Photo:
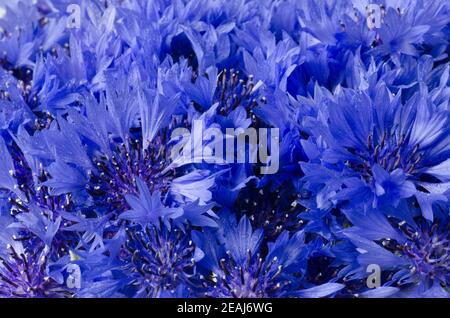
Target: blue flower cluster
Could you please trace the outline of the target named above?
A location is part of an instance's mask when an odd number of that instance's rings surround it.
[[[450,2],[443,0],[232,0],[0,0],[0,297],[450,297]],[[279,154],[268,148],[270,160],[278,160],[278,173],[264,175],[261,163],[213,163],[202,160],[175,160],[173,154],[175,129],[193,130],[194,121],[223,132],[228,128],[279,129]]]

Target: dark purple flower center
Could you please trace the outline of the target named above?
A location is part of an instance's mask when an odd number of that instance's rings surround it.
[[[47,211],[70,211],[73,205],[72,198],[70,194],[56,196],[51,194],[51,190],[46,186],[41,184],[50,179],[49,174],[42,166],[36,176],[33,174],[22,152],[14,146],[11,152],[14,165],[14,171],[9,171],[10,175],[14,177],[21,192],[25,195],[27,202],[25,202],[20,198],[11,196],[9,200],[12,205],[11,214],[15,215],[22,212],[29,212],[28,203],[32,202],[34,204],[43,209],[44,213]]]
[[[217,87],[215,93],[214,100],[220,103],[219,110],[220,114],[226,114],[240,106],[244,107],[245,109],[249,111],[257,105],[256,95],[253,91],[254,86],[253,80],[253,76],[250,76],[246,79],[239,79],[239,71],[229,70],[225,69],[218,75]]]
[[[413,264],[412,272],[416,273],[422,277],[426,277],[433,281],[437,279],[448,284],[450,277],[450,235],[447,233],[437,233],[437,226],[432,226],[430,232],[426,231],[419,233],[409,234],[410,241],[402,247],[402,254],[409,258]]]
[[[346,165],[359,174],[367,181],[373,180],[373,175],[372,168],[373,164],[378,164],[386,171],[391,172],[400,167],[405,173],[410,174],[415,173],[420,163],[423,159],[423,153],[419,152],[420,147],[419,143],[412,147],[405,142],[405,136],[402,135],[399,139],[394,135],[387,136],[385,132],[381,137],[378,143],[375,143],[372,135],[369,135],[367,139],[367,149],[361,151],[351,148],[347,148],[348,151],[356,157],[355,159],[347,160]]]
[[[136,278],[135,284],[139,290],[140,295],[152,297],[157,297],[163,291],[174,292],[178,285],[182,283],[187,283],[193,274],[194,262],[194,255],[195,247],[189,236],[177,229],[169,230],[165,228],[161,229],[154,226],[150,226],[142,230],[137,230],[127,229],[126,258],[130,260],[126,266],[128,270],[132,272]]]
[[[298,230],[302,227],[303,221],[298,216],[304,209],[297,202],[298,196],[293,189],[283,190],[273,190],[267,187],[257,189],[254,185],[249,184],[245,189],[241,190],[235,204],[235,210],[241,215],[247,215],[252,224],[256,227],[261,225],[267,237],[274,238],[278,236],[284,230],[294,231]]]
[[[213,286],[209,292],[205,293],[205,296],[220,297],[249,298],[262,298],[271,297],[276,294],[282,292],[285,287],[292,283],[288,280],[281,278],[283,267],[275,256],[272,260],[264,260],[259,254],[254,257],[249,250],[245,264],[238,264],[228,251],[227,256],[219,261],[220,269],[220,273],[213,273],[210,277],[210,282]]]
[[[94,159],[97,169],[90,174],[90,181],[87,187],[88,192],[96,199],[96,203],[107,207],[111,211],[118,213],[128,208],[124,195],[129,194],[137,194],[136,179],[139,178],[146,182],[151,192],[158,191],[164,193],[168,190],[170,183],[174,176],[174,170],[163,171],[170,163],[170,153],[162,138],[157,137],[153,143],[146,149],[142,152],[142,144],[137,140],[116,146],[115,153],[110,159],[105,156]]]
[[[31,298],[54,297],[66,297],[71,295],[67,292],[57,286],[59,285],[45,273],[48,260],[47,253],[44,248],[36,248],[32,251],[27,251],[19,255],[12,246],[7,246],[8,255],[5,257],[0,257],[0,296],[9,297]]]
[[[398,227],[407,239],[406,243],[402,245],[398,244],[395,240],[387,239],[380,242],[385,248],[397,255],[409,260],[411,264],[410,269],[411,274],[419,280],[428,279],[432,281],[438,280],[446,284],[450,283],[450,235],[447,230],[443,232],[438,229],[438,225],[434,224],[430,229],[427,225],[424,231],[418,231],[413,228],[403,221],[398,223]]]

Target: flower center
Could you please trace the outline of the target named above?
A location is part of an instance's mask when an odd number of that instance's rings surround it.
[[[69,296],[69,293],[62,290],[58,290],[56,282],[46,275],[47,254],[43,248],[37,250],[31,253],[26,252],[19,255],[12,246],[7,246],[8,257],[0,257],[0,296],[13,297],[21,297],[25,298],[32,297],[48,297]]]
[[[239,78],[239,71],[230,70],[224,69],[218,76],[217,86],[214,97],[214,100],[220,103],[219,111],[223,116],[240,106],[244,107],[249,113],[255,107],[257,106],[257,96],[253,90],[255,86],[253,82],[253,76],[250,75],[246,80]],[[262,102],[266,99],[262,98]]]
[[[395,240],[385,239],[381,243],[384,247],[397,255],[410,260],[411,264],[410,272],[420,278],[426,278],[432,281],[436,279],[447,284],[449,279],[450,267],[450,234],[446,231],[439,231],[436,223],[430,227],[426,226],[424,231],[419,232],[403,221],[398,223],[397,228],[404,234],[407,239],[406,243],[402,245],[398,244]]]
[[[249,183],[246,188],[241,190],[235,204],[235,210],[241,215],[246,214],[254,227],[262,226],[267,237],[274,238],[278,236],[283,230],[296,231],[302,227],[303,221],[298,216],[303,210],[300,204],[297,203],[298,196],[293,189],[281,190],[277,190],[273,191],[270,187],[258,188],[252,183]]]
[[[132,272],[136,273],[139,287],[145,290],[145,294],[152,297],[157,297],[162,290],[174,291],[181,282],[187,283],[189,279],[193,274],[195,247],[186,234],[177,229],[168,230],[162,225],[163,229],[152,226],[138,231],[127,228],[127,234],[128,238],[125,246],[131,261],[128,266]]]
[[[405,136],[403,135],[397,140],[396,135],[391,135],[390,139],[385,132],[377,144],[374,143],[372,134],[367,137],[367,149],[364,151],[359,151],[352,148],[346,148],[350,153],[356,156],[356,160],[347,160],[346,165],[363,176],[368,181],[372,180],[373,176],[372,167],[373,164],[378,164],[386,171],[391,172],[400,167],[406,174],[412,174],[415,172],[423,158],[423,154],[419,151],[420,145],[416,144],[413,148],[405,143]]]
[[[137,140],[129,142],[128,145],[122,144],[116,147],[115,153],[110,159],[105,156],[95,159],[94,162],[97,166],[97,170],[90,173],[90,181],[87,187],[88,193],[96,199],[96,203],[106,207],[110,211],[125,211],[128,207],[124,195],[127,194],[137,194],[136,182],[136,178],[141,178],[149,187],[151,192],[156,191],[167,192],[170,182],[174,176],[174,171],[171,170],[163,173],[163,171],[169,164],[169,153],[161,138],[156,137],[155,141],[146,149],[143,152],[141,143]]]
[[[416,272],[420,275],[428,278],[432,280],[438,279],[445,283],[448,278],[450,271],[450,238],[449,234],[444,234],[436,233],[437,226],[433,225],[429,234],[426,230],[420,234],[415,233],[409,235],[410,241],[404,245],[402,251],[405,256],[409,257],[414,265],[412,271]]]
[[[212,274],[210,280],[213,284],[213,288],[211,292],[207,292],[205,296],[222,297],[247,298],[262,298],[269,297],[275,293],[282,291],[291,281],[280,279],[283,268],[276,257],[269,261],[264,261],[262,257],[258,254],[254,258],[249,250],[245,264],[238,264],[228,251],[227,256],[219,261],[221,272]]]
[[[48,211],[70,211],[73,205],[72,198],[70,194],[56,196],[51,194],[50,190],[47,186],[41,185],[36,186],[35,181],[41,184],[50,179],[50,174],[41,167],[38,175],[33,175],[33,174],[22,152],[15,146],[13,146],[11,151],[14,167],[14,171],[9,171],[10,175],[16,179],[19,188],[25,196],[27,202],[24,202],[21,198],[15,197],[10,197],[9,200],[12,205],[11,214],[15,215],[22,212],[29,212],[28,202],[32,202],[42,209],[45,214]]]

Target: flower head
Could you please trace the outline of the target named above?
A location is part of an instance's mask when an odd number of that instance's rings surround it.
[[[128,238],[125,246],[127,252],[124,252],[129,260],[123,269],[133,281],[131,285],[136,287],[136,297],[157,297],[166,294],[174,294],[181,286],[187,290],[192,283],[190,281],[195,274],[195,264],[202,256],[196,248],[188,234],[181,231],[175,228],[169,229],[162,224],[158,225],[150,225],[140,230],[129,228],[126,233]]]
[[[317,291],[314,297],[323,297],[338,291],[342,286],[337,284],[327,291],[327,286],[316,286],[314,290],[309,290],[310,285],[302,281],[306,276],[308,258],[315,250],[314,244],[305,245],[305,234],[300,231],[291,236],[284,230],[273,243],[263,246],[263,231],[258,229],[254,231],[247,217],[242,217],[238,223],[228,216],[223,216],[223,232],[215,235],[211,232],[196,236],[195,240],[206,257],[198,264],[204,267],[203,275],[210,280],[204,283],[205,291],[205,296],[222,297],[253,298],[300,296],[305,295],[310,291]],[[222,240],[224,246],[219,245]],[[322,292],[318,291],[323,287]]]
[[[317,121],[305,122],[318,144],[313,146],[308,142],[310,162],[302,165],[306,180],[312,184],[325,184],[323,191],[334,194],[332,199],[339,201],[347,200],[352,196],[357,196],[362,204],[375,206],[386,204],[397,205],[401,199],[415,196],[422,207],[424,215],[429,219],[433,217],[430,208],[434,201],[447,200],[436,187],[442,182],[446,182],[447,178],[442,168],[447,165],[448,150],[447,111],[438,107],[432,103],[431,99],[422,93],[417,93],[406,102],[401,103],[399,94],[393,96],[383,84],[379,82],[377,92],[373,95],[349,89],[344,89],[338,92],[336,98],[327,99],[325,108],[319,112]],[[352,203],[358,202],[353,198]]]
[[[449,272],[450,260],[448,250],[449,246],[448,223],[448,215],[443,214],[441,218],[437,219],[433,222],[424,219],[405,205],[388,216],[379,211],[372,211],[366,215],[351,211],[345,213],[353,224],[351,228],[344,230],[345,235],[357,248],[357,263],[362,267],[372,264],[378,264],[383,272],[384,285],[397,287],[400,294],[413,296],[426,295],[437,297],[448,297]]]

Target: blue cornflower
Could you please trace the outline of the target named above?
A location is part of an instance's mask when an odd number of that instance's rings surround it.
[[[130,259],[122,269],[127,272],[127,276],[132,280],[131,285],[136,287],[136,297],[160,297],[162,293],[175,293],[176,289],[183,288],[188,290],[193,283],[189,281],[195,276],[195,264],[203,257],[202,252],[196,248],[188,233],[183,232],[176,228],[170,229],[161,224],[159,225],[149,225],[140,230],[136,229],[128,228],[126,233],[128,238],[125,246]]]
[[[422,208],[425,217],[432,220],[433,216],[431,207],[434,202],[448,200],[443,194],[448,177],[445,167],[448,165],[448,111],[434,104],[429,96],[423,91],[417,93],[403,104],[400,100],[401,92],[393,96],[381,81],[376,87],[376,92],[369,93],[347,89],[342,89],[336,92],[335,97],[325,96],[325,102],[319,107],[317,119],[310,121],[307,116],[303,123],[314,137],[304,143],[310,162],[301,164],[310,191],[319,187],[318,197],[327,197],[319,205],[324,207],[331,202],[347,202],[354,206],[360,205],[366,206],[398,205],[399,200],[415,196]]]
[[[185,226],[182,230],[174,226],[174,222],[165,222],[160,218],[144,225],[129,223],[125,226],[120,228],[111,238],[105,240],[105,245],[89,252],[77,251],[80,259],[75,263],[80,265],[85,282],[77,295],[81,297],[90,297],[98,295],[105,297],[135,297],[142,298],[190,296],[194,296],[197,289],[198,276],[196,272],[196,264],[203,256],[203,252],[197,248],[191,238],[191,228]]]
[[[70,291],[55,277],[52,275],[50,267],[52,265],[55,256],[51,248],[53,239],[56,232],[60,224],[48,224],[48,230],[44,229],[44,224],[40,224],[32,221],[29,213],[25,213],[23,217],[22,223],[14,223],[14,219],[10,217],[0,217],[0,224],[1,231],[0,242],[4,246],[0,251],[0,297],[36,298],[59,297],[67,297],[71,295]],[[26,227],[30,225],[33,227],[30,232]]]
[[[19,137],[24,139],[24,149],[45,161],[46,171],[52,175],[46,183],[54,193],[62,194],[69,192],[82,199],[89,195],[97,208],[97,212],[119,214],[127,209],[126,194],[137,194],[136,180],[140,178],[150,187],[151,191],[170,196],[181,205],[185,201],[194,201],[199,199],[203,204],[211,199],[211,194],[208,189],[214,184],[214,178],[208,171],[184,170],[177,171],[170,166],[172,162],[169,140],[172,129],[180,125],[181,119],[175,116],[184,109],[180,94],[166,98],[164,91],[171,92],[175,84],[172,80],[172,76],[178,75],[181,82],[187,69],[175,64],[166,63],[168,69],[158,72],[158,85],[154,78],[141,78],[136,64],[132,64],[131,74],[127,74],[121,69],[107,74],[108,84],[104,93],[98,102],[94,96],[88,94],[82,99],[83,112],[70,110],[66,118],[60,117],[52,120],[48,128],[39,134],[29,136],[25,133]],[[148,88],[151,83],[159,86],[156,88]],[[147,107],[148,103],[153,104],[152,109]],[[46,142],[39,144],[38,139]]]
[[[0,297],[436,297],[449,297],[449,267],[450,129],[448,41],[450,34],[450,7],[446,1],[267,0],[135,1],[69,0],[0,0],[5,12],[0,19]],[[200,120],[204,129],[213,128],[226,134],[226,128],[279,128],[279,173],[264,176],[261,163],[213,163],[172,153],[180,138],[171,137],[176,128],[192,130]],[[381,286],[373,289],[366,283],[368,265],[381,267]],[[189,141],[209,152],[216,141],[195,140],[191,133]],[[74,268],[80,284],[73,285]],[[76,9],[72,14],[67,11],[69,5]]]
[[[76,244],[77,237],[63,230],[72,224],[69,220],[63,222],[63,214],[68,213],[74,210],[74,205],[71,194],[67,193],[61,194],[52,192],[49,187],[45,184],[49,176],[47,172],[42,169],[42,164],[38,162],[34,162],[28,157],[24,155],[16,143],[7,148],[5,142],[0,137],[0,149],[4,155],[0,164],[5,170],[5,175],[2,176],[4,181],[0,185],[0,190],[8,195],[8,203],[5,207],[8,215],[12,216],[13,226],[20,229],[16,237],[26,240],[29,238],[37,237],[47,246],[52,249],[46,252],[49,256],[57,258],[65,254],[70,247]]]
[[[198,263],[203,269],[202,273],[204,277],[203,285],[205,289],[204,296],[219,297],[260,297],[272,297],[303,296],[308,294],[308,289],[302,290],[295,290],[302,288],[301,280],[305,275],[307,269],[306,264],[308,258],[314,250],[314,245],[305,245],[305,234],[301,231],[291,235],[286,231],[282,232],[274,243],[268,243],[264,248],[263,231],[259,229],[253,230],[249,220],[244,215],[237,224],[233,216],[221,214],[221,229],[218,233],[208,232],[196,234],[193,239],[206,256]],[[310,297],[323,297],[336,292],[344,286],[330,283],[331,285],[325,284],[320,292],[320,286],[313,287]]]
[[[373,53],[384,56],[391,54],[395,63],[395,57],[404,54],[416,56],[424,52],[428,52],[439,58],[447,45],[441,39],[443,30],[449,22],[448,11],[448,5],[443,2],[435,1],[424,1],[420,3],[410,3],[410,7],[387,7],[383,13],[382,21],[380,29],[376,30],[377,34],[376,43]]]
[[[432,222],[421,217],[420,212],[410,208],[407,204],[403,204],[400,208],[384,213],[380,211],[371,211],[364,214],[353,210],[344,212],[354,226],[344,230],[344,235],[355,245],[357,252],[355,256],[358,264],[364,273],[366,267],[371,264],[378,264],[383,272],[382,279],[383,286],[397,287],[398,294],[394,296],[411,297],[450,297],[448,286],[450,282],[449,270],[450,262],[449,250],[450,238],[448,232],[449,221],[448,216],[448,207],[440,207],[439,217]],[[377,295],[374,289],[373,296]]]
[[[0,296],[10,298],[41,298],[68,297],[72,294],[63,288],[48,274],[48,259],[47,252],[41,248],[35,248],[25,251],[20,250],[18,251],[9,244],[0,257]]]

